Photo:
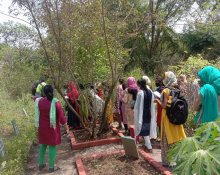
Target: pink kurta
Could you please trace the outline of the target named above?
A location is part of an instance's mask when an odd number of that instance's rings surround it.
[[[38,134],[39,144],[52,145],[57,145],[61,143],[61,137],[60,124],[62,124],[62,125],[66,123],[66,119],[64,116],[64,115],[60,102],[56,102],[56,128],[54,128],[50,127],[50,113],[51,101],[50,101],[46,98],[42,98],[39,102],[39,112],[40,110],[39,123]]]

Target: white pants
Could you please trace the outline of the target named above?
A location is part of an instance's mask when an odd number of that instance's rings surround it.
[[[150,141],[150,137],[148,136],[144,136],[145,144],[145,145],[147,148],[148,149],[152,149],[152,146]]]

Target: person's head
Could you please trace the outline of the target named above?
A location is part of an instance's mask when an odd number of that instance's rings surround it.
[[[128,77],[127,82],[127,87],[130,89],[137,89],[138,88],[136,82],[135,78],[133,77]]]
[[[98,83],[97,88],[97,89],[101,89],[99,90],[103,89],[103,84],[102,83]]]
[[[151,81],[149,77],[145,75],[146,76],[142,76],[142,80],[143,78],[146,82],[146,86],[149,90],[151,87]]]
[[[80,82],[79,87],[82,91],[83,90],[85,89],[85,86],[81,83]]]
[[[146,88],[146,84],[147,86],[146,81],[146,80],[142,78],[140,79],[139,79],[137,83],[141,90],[145,90]]]
[[[45,78],[41,77],[40,82],[40,83],[45,82]]]
[[[161,76],[157,76],[155,82],[156,87],[164,86],[163,85],[163,78]]]
[[[43,89],[44,94],[49,101],[52,101],[54,95],[53,92],[53,87],[50,85],[45,85]]]
[[[149,77],[145,75],[146,76],[142,76],[142,80],[143,78],[146,82],[146,85],[151,86],[151,81]]]
[[[90,85],[90,89],[94,89],[94,85]]]
[[[210,84],[210,85],[214,83],[217,78],[218,80],[219,76],[219,70],[216,68],[212,66],[207,66],[205,67],[198,72],[198,76],[200,80],[201,83],[202,81],[202,84]]]
[[[127,84],[125,83],[122,84],[122,88],[124,91],[127,87]]]
[[[124,83],[124,79],[120,78],[119,81],[120,84],[122,85]]]
[[[177,84],[177,80],[175,75],[172,71],[168,71],[164,73],[164,76],[163,83],[166,87],[170,86],[173,86]]]
[[[177,79],[178,83],[178,84],[187,83],[186,75],[182,74],[178,77],[178,81]]]

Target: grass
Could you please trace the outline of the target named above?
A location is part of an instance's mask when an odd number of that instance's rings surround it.
[[[25,174],[25,166],[30,148],[31,144],[36,140],[36,131],[34,125],[34,103],[32,99],[31,100],[31,95],[24,95],[19,99],[14,99],[10,98],[5,90],[0,89],[0,104],[1,108],[0,115],[0,138],[4,140],[5,152],[6,152],[5,157],[0,159],[0,175],[21,175]],[[12,127],[11,122],[12,119],[15,119],[20,132],[19,136],[15,134]],[[29,117],[26,117],[23,111],[24,107],[27,112]]]

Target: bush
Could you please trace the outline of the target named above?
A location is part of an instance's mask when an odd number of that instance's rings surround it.
[[[186,75],[188,80],[192,82],[196,77],[197,79],[197,72],[204,67],[212,64],[207,60],[203,59],[201,55],[196,55],[198,56],[191,56],[184,62],[180,62],[180,64],[176,66],[169,66],[169,70],[175,71],[176,75],[184,74]]]
[[[0,174],[4,175],[25,174],[24,169],[25,171],[25,165],[31,145],[36,139],[36,130],[34,126],[34,116],[33,118],[34,110],[34,103],[30,95],[22,95],[21,99],[13,100],[15,99],[10,99],[5,90],[0,89],[0,93],[1,99],[0,98],[1,111],[0,116],[1,114],[0,121],[1,125],[0,130],[1,135],[0,137],[3,138],[6,154],[4,158],[0,160]],[[10,123],[12,119],[16,119],[16,122],[20,132],[21,133],[17,136],[14,134],[13,129],[11,123]],[[22,110],[24,107],[27,112],[28,116],[27,118]]]

